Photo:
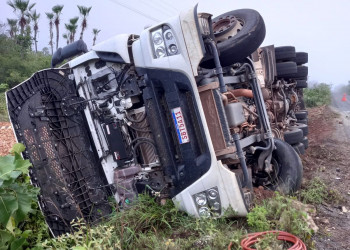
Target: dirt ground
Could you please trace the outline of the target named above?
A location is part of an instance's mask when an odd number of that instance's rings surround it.
[[[350,139],[349,135],[350,127],[350,116],[345,112],[336,113],[330,108],[325,106],[316,108],[309,109],[309,147],[305,154],[302,158],[304,167],[304,174],[303,187],[314,177],[320,177],[330,190],[336,190],[339,195],[330,203],[325,202],[317,206],[317,213],[313,218],[320,230],[314,237],[315,245],[316,249],[350,249],[350,239],[349,235],[350,229],[350,161]],[[15,142],[15,138],[11,129],[0,129],[0,155],[6,155],[9,151]],[[256,190],[262,192],[256,192],[261,199],[269,197],[263,190]],[[0,128],[4,126],[10,126],[10,123],[0,122]]]
[[[14,134],[12,129],[8,129],[9,125],[10,126],[12,125],[8,122],[0,122],[0,156],[2,156],[7,155],[15,142],[16,142]],[[4,127],[6,128],[3,128]],[[4,129],[1,129],[2,128]]]
[[[340,112],[325,106],[321,107],[308,109],[309,119],[309,147],[305,154],[302,158],[304,167],[304,184],[315,177],[319,177],[327,186],[331,190],[337,190],[335,197],[328,203],[324,202],[317,206],[317,213],[313,218],[320,230],[314,238],[316,245],[316,249],[350,249],[350,239],[349,235],[350,227],[350,161],[349,157],[350,153],[350,139],[348,135],[350,128],[348,125],[350,118],[344,112]]]

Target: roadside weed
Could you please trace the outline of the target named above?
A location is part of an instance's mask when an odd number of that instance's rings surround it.
[[[319,178],[313,178],[308,184],[305,189],[304,189],[300,191],[301,200],[306,203],[319,204],[320,204],[325,201],[326,198],[327,200],[328,192],[327,188],[324,182]]]

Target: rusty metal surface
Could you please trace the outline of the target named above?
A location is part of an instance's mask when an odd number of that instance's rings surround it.
[[[142,137],[150,139],[154,140],[153,139],[152,134],[151,134],[147,116],[146,116],[144,108],[143,110],[139,109],[134,111],[133,115],[132,113],[132,118],[137,121],[140,121],[138,122],[133,122],[132,127],[136,130],[137,138]],[[143,164],[149,164],[157,161],[159,159],[158,158],[154,149],[155,148],[150,145],[145,143],[141,144],[139,148],[141,153],[142,157]]]
[[[218,84],[219,83],[215,82],[198,88],[200,95],[200,97],[205,115],[208,127],[216,155],[219,156],[235,152],[236,150],[234,146],[227,147],[222,129],[222,127],[213,93],[213,89],[218,88]]]

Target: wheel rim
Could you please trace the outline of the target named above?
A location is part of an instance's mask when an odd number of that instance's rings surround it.
[[[230,38],[237,34],[242,29],[244,25],[244,21],[235,17],[236,16],[230,15],[226,15],[228,16],[223,17],[218,20],[217,21],[213,20],[213,31],[214,35],[216,38],[217,42],[221,42],[222,41]]]

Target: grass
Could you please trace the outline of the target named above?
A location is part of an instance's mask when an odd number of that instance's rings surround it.
[[[89,227],[81,221],[76,221],[75,226],[78,230],[73,234],[67,234],[55,239],[45,240],[40,247],[47,248],[64,249],[68,248],[79,249],[183,249],[225,249],[232,241],[232,249],[238,249],[242,235],[248,232],[244,228],[246,225],[244,219],[208,219],[202,220],[191,217],[176,209],[170,200],[163,207],[153,198],[141,195],[136,203],[130,208],[122,212],[116,212],[103,223],[95,227]]]
[[[316,177],[317,178],[314,178],[307,184],[305,188],[300,191],[300,198],[304,203],[315,204],[321,204],[324,202],[334,203],[337,204],[342,201],[343,201],[343,197],[341,195],[337,190],[329,189],[327,186],[320,178]]]
[[[324,182],[319,178],[313,178],[308,184],[305,189],[301,190],[300,195],[302,200],[306,203],[316,204],[320,204],[325,201],[328,195],[328,191],[326,186]]]
[[[74,225],[78,230],[73,234],[67,234],[54,239],[47,239],[37,248],[45,248],[64,249],[68,248],[77,249],[225,249],[231,244],[232,249],[240,249],[240,242],[243,236],[249,232],[268,230],[283,230],[296,235],[307,242],[310,238],[311,232],[304,219],[304,214],[290,205],[291,200],[276,193],[274,197],[255,207],[248,215],[248,224],[245,218],[233,219],[224,218],[212,219],[199,219],[191,217],[175,208],[171,200],[162,206],[152,197],[141,195],[136,203],[130,208],[122,212],[116,212],[104,222],[97,226],[91,228],[82,221],[75,221]],[[269,238],[257,244],[262,247],[274,240]]]
[[[302,211],[296,206],[293,205],[293,198],[286,197],[277,193],[274,197],[266,200],[260,205],[254,207],[247,217],[248,225],[253,232],[256,232],[272,230],[279,230],[288,232],[298,237],[307,243],[312,244],[310,239],[313,232],[311,230],[308,226],[306,220],[306,213]]]

